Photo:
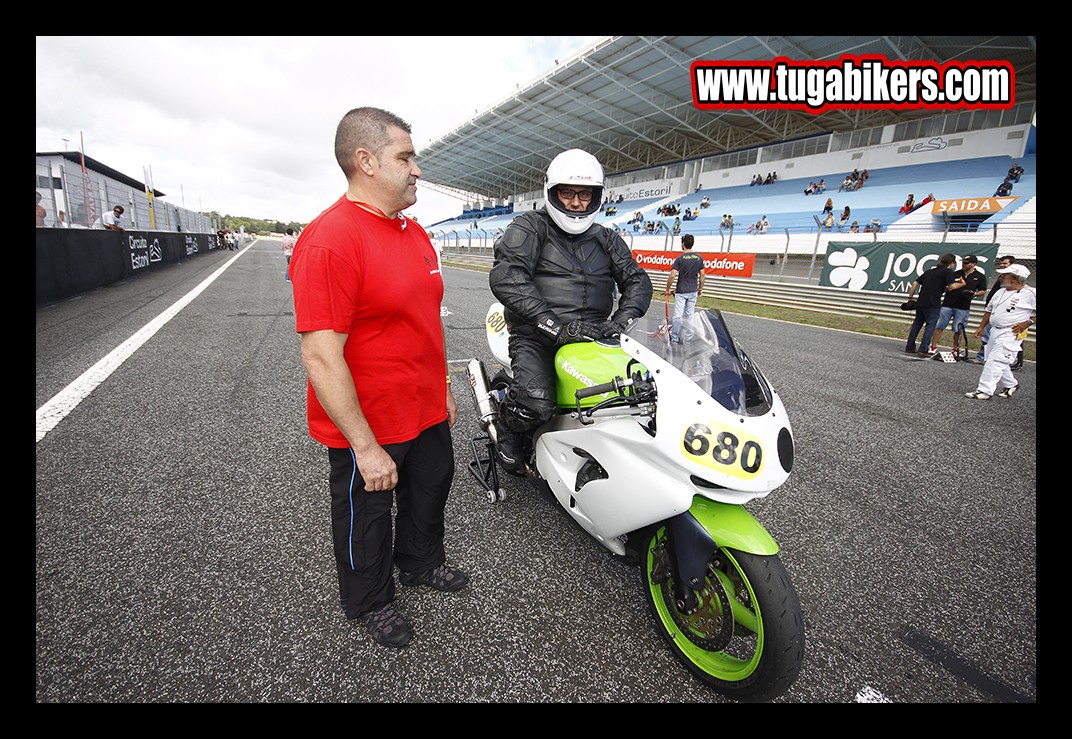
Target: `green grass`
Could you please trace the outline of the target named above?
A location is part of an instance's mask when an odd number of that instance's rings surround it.
[[[908,326],[897,322],[867,317],[840,315],[814,311],[787,308],[716,298],[707,298],[701,297],[698,302],[699,307],[719,309],[726,312],[836,329],[858,333],[902,339],[907,338]],[[1036,361],[1036,341],[1032,338],[1024,341],[1024,358],[1028,361]],[[487,272],[490,268],[464,263],[454,263],[444,260],[445,265]],[[948,346],[951,335],[948,330],[943,338],[943,344]],[[972,336],[969,343],[977,348],[979,340]],[[661,300],[661,292],[657,295]]]

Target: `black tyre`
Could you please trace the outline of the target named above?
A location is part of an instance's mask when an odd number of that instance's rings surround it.
[[[804,647],[804,628],[799,600],[784,568],[777,555],[761,556],[726,548],[717,549],[709,562],[703,590],[694,591],[700,603],[692,613],[683,613],[679,608],[679,595],[670,564],[672,560],[668,532],[664,526],[652,535],[642,563],[641,574],[646,599],[655,617],[660,632],[676,657],[697,677],[714,690],[738,701],[769,701],[785,693],[797,678],[802,663]]]

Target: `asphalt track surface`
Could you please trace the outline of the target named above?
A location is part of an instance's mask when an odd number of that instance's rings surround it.
[[[506,477],[507,501],[491,506],[465,468],[477,422],[465,381],[454,384],[461,413],[453,432],[458,467],[447,511],[447,557],[472,575],[471,587],[454,595],[403,587],[398,598],[417,635],[402,651],[383,648],[340,614],[330,541],[326,452],[305,434],[305,379],[279,242],[261,239],[238,252],[215,252],[36,310],[36,407],[60,396],[36,444],[36,702],[729,703],[693,679],[665,648],[642,599],[638,571],[605,551],[527,481]],[[1036,366],[1018,372],[1022,391],[1010,400],[972,401],[961,396],[975,387],[979,366],[902,359],[902,342],[728,314],[729,325],[781,394],[794,423],[797,463],[788,483],[749,508],[774,536],[803,604],[807,640],[801,677],[779,703],[1007,703],[1036,701]],[[489,361],[482,319],[492,299],[484,273],[446,267],[445,327],[455,380],[473,355]],[[87,386],[79,378],[132,337],[141,337]]]

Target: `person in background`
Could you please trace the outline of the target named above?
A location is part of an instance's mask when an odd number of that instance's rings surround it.
[[[917,299],[915,317],[911,326],[904,352],[928,358],[932,354],[925,350],[930,344],[940,313],[942,298],[945,292],[958,289],[964,286],[963,280],[957,280],[953,275],[952,269],[955,264],[956,256],[949,252],[940,257],[937,265],[924,272],[911,283],[908,300]],[[916,340],[922,328],[923,334],[920,344],[921,350],[917,351]],[[918,289],[919,297],[915,298]]]
[[[986,296],[984,305],[990,301],[998,290],[1002,289],[1002,278],[996,271],[1007,267],[1015,262],[1015,257],[1008,255],[998,256],[995,262],[995,276],[992,284]],[[990,327],[988,325],[981,334],[981,345],[975,357],[969,357],[967,361],[972,364],[982,365],[984,363],[986,347],[989,339]]]
[[[93,223],[92,228],[99,229],[115,230],[122,232],[126,230],[122,227],[122,219],[125,212],[124,208],[120,205],[115,205],[111,212],[105,213]]]
[[[943,297],[938,321],[930,347],[931,352],[937,351],[944,329],[951,324],[955,333],[966,328],[970,315],[971,304],[975,297],[985,294],[987,289],[985,276],[977,269],[978,259],[973,255],[965,255],[962,259],[962,268],[953,273],[954,278],[960,279],[965,283],[963,288],[946,292]]]
[[[310,437],[327,447],[333,540],[341,607],[347,618],[362,621],[375,642],[395,649],[408,643],[413,635],[409,622],[396,606],[393,567],[397,565],[402,586],[427,586],[440,591],[458,591],[470,582],[465,572],[445,562],[445,509],[455,467],[450,430],[458,417],[446,361],[444,332],[440,316],[444,287],[439,258],[424,229],[400,213],[415,204],[419,170],[409,124],[393,113],[371,106],[347,111],[336,128],[335,157],[347,180],[347,191],[301,231],[290,264],[297,332],[301,335],[301,358],[308,375],[307,418]]]
[[[285,277],[287,282],[292,282],[289,273],[289,268],[293,252],[297,240],[293,228],[287,228],[281,242],[281,249],[286,261],[285,272]]]
[[[1000,398],[1008,399],[1019,390],[1019,384],[1016,380],[1011,368],[1022,348],[1022,342],[1029,330],[1036,322],[1036,294],[1034,289],[1025,284],[1031,272],[1024,266],[1016,263],[996,270],[1001,282],[1001,287],[988,302],[975,335],[981,338],[987,327],[992,327],[985,361],[976,389],[965,393],[965,397],[978,400],[988,400],[996,394]]]
[[[531,432],[555,413],[557,396],[554,360],[559,346],[589,340],[614,339],[648,310],[653,292],[652,283],[616,230],[606,228],[595,221],[604,186],[604,172],[596,157],[580,149],[570,149],[557,154],[546,171],[544,208],[515,217],[494,245],[494,262],[489,275],[489,287],[502,304],[510,334],[508,347],[513,377],[500,407],[500,424],[496,453],[499,465],[509,473],[522,474],[529,456]],[[614,302],[614,289],[620,290],[620,298]]]
[[[44,206],[41,205],[42,197],[41,192],[36,192],[36,227],[39,228],[46,226],[45,220],[47,216],[47,211]]]
[[[684,234],[681,239],[681,246],[684,253],[680,255],[673,261],[664,292],[666,294],[675,296],[673,317],[669,339],[676,343],[682,343],[682,326],[688,327],[689,339],[693,334],[689,319],[694,315],[697,301],[702,294],[705,276],[702,256],[692,251],[695,240],[693,234]]]

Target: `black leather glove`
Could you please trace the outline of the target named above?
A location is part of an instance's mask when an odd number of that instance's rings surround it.
[[[556,346],[561,346],[566,344],[599,339],[603,336],[601,326],[580,320],[575,320],[563,325],[557,318],[545,317],[536,321],[536,329],[547,338],[554,342]]]
[[[560,345],[603,338],[604,334],[601,326],[580,320],[574,320],[567,324],[559,334],[556,342]]]
[[[616,338],[628,328],[628,322],[609,320],[601,324],[601,334],[603,338]]]

